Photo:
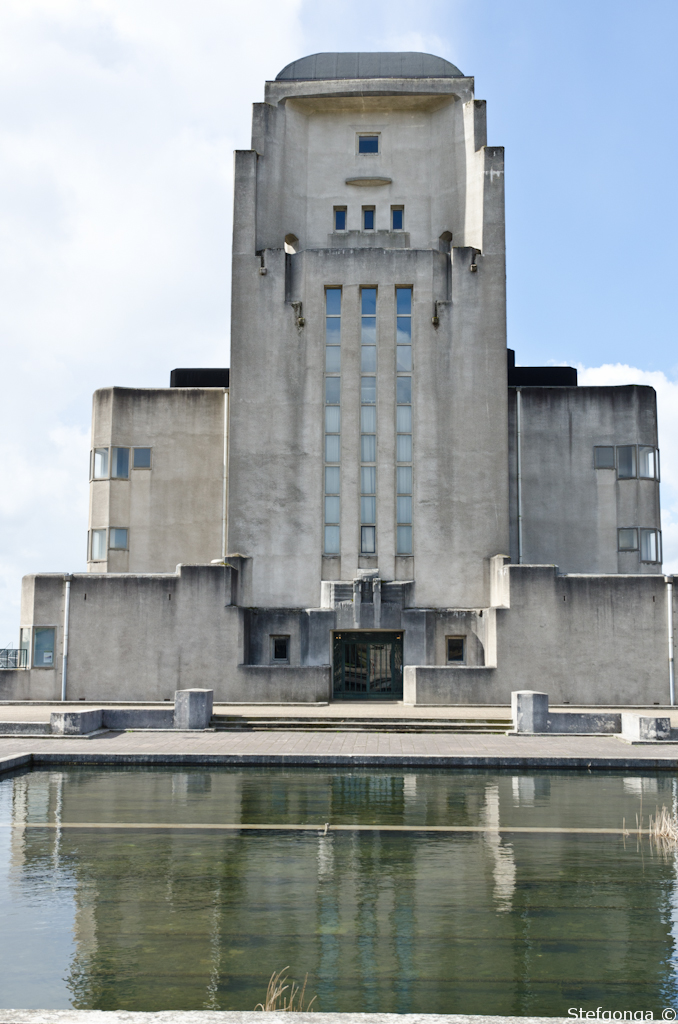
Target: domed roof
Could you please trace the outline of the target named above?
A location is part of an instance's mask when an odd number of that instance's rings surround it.
[[[463,73],[451,63],[440,57],[425,53],[413,52],[369,52],[365,53],[320,53],[304,57],[289,64],[276,76],[276,80],[312,80],[390,78],[449,78],[464,77]]]

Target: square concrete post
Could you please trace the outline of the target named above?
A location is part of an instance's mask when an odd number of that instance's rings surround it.
[[[103,710],[99,708],[82,711],[51,712],[50,717],[51,732],[56,735],[83,735],[102,728]]]
[[[519,733],[542,733],[547,732],[549,703],[548,694],[536,691],[513,691],[511,695],[513,726],[514,730]]]
[[[651,741],[668,740],[671,736],[670,717],[664,717],[644,716],[633,713],[621,712],[621,733],[623,738],[632,741]]]
[[[213,703],[213,690],[195,688],[175,691],[174,714],[174,728],[183,730],[196,729],[207,729],[212,715]]]

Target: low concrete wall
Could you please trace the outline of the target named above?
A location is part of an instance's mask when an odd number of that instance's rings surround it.
[[[61,695],[60,686],[56,668],[44,668],[40,669],[20,669],[0,670],[0,701],[30,700],[45,701],[59,700]]]
[[[496,699],[497,685],[497,669],[479,667],[417,666],[407,665],[403,671],[403,700],[405,704],[443,705],[476,703],[480,704],[507,703]]]
[[[80,711],[51,712],[50,717],[51,732],[56,735],[80,735],[89,733],[102,728],[103,710],[99,708]]]
[[[570,733],[600,733],[617,734],[621,732],[621,713],[603,713],[549,712],[547,716],[547,732],[563,734]]]
[[[646,716],[630,713],[621,713],[621,731],[623,738],[632,742],[671,740],[671,725],[669,717]]]
[[[166,708],[148,709],[116,709],[104,708],[102,714],[102,721],[103,727],[112,730],[139,729],[149,729],[158,728],[169,729],[173,728],[174,709],[171,705]]]
[[[227,697],[219,700],[224,701],[255,703],[280,702],[325,702],[331,698],[331,666],[264,666],[238,665]]]
[[[49,723],[41,722],[27,722],[5,721],[0,723],[0,733],[4,734],[21,735],[51,734],[51,727]]]

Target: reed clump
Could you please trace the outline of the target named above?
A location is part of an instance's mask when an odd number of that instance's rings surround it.
[[[269,1012],[314,1012],[313,1004],[318,996],[313,996],[305,1006],[304,1004],[308,975],[307,973],[302,986],[297,985],[294,980],[288,982],[288,976],[285,972],[289,971],[289,965],[278,972],[273,972],[269,981],[264,1002],[256,1005],[254,1009]]]
[[[649,815],[649,830],[652,840],[657,844],[667,848],[672,848],[678,845],[678,821],[673,813],[672,814],[664,804],[660,810],[658,809],[655,816]]]

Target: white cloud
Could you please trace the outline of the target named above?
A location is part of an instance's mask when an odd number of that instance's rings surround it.
[[[671,381],[662,371],[646,371],[623,364],[608,364],[597,367],[587,368],[580,366],[578,370],[580,385],[593,386],[618,386],[632,384],[641,384],[653,387],[657,394],[661,472],[662,525],[664,552],[664,571],[670,574],[678,572],[678,381]]]

